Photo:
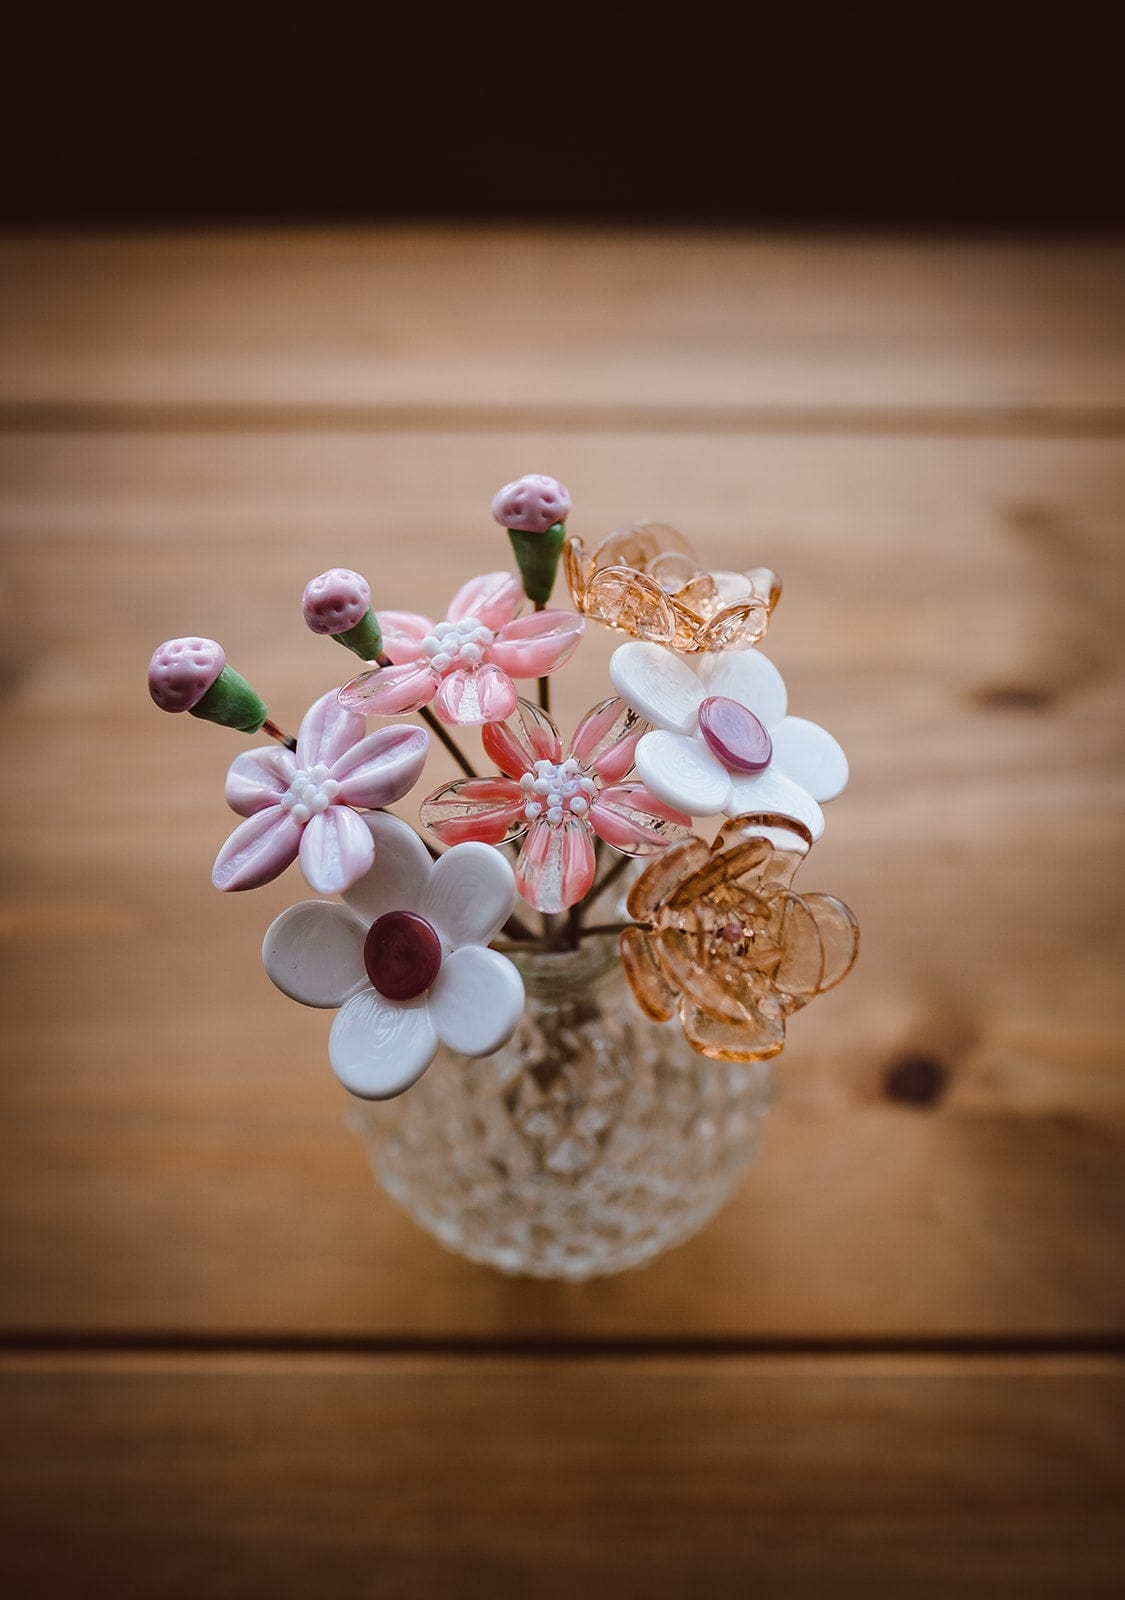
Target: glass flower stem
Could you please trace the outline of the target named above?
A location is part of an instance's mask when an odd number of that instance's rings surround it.
[[[292,752],[297,750],[297,740],[267,717],[262,724],[261,731],[277,741]]]
[[[471,779],[478,777],[478,773],[428,706],[422,706],[419,711],[419,715],[454,759],[466,777]]]
[[[546,714],[550,715],[550,684],[548,676],[541,676],[538,680],[538,700],[540,708]],[[545,602],[536,601],[534,605],[535,612],[541,612],[546,609]]]
[[[611,923],[592,925],[580,928],[575,936],[579,940],[594,936],[619,934],[631,928],[638,927],[646,929],[650,928],[652,924],[629,922],[617,922]]]
[[[621,854],[593,886],[584,903],[588,905],[593,903],[602,893],[624,873],[634,858],[628,855]]]

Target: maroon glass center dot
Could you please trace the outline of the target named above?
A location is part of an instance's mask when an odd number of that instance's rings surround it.
[[[772,756],[772,742],[769,732],[751,711],[732,699],[716,696],[705,699],[700,706],[698,716],[700,730],[709,749],[728,770],[744,773],[757,773],[768,767]]]
[[[413,999],[427,991],[436,979],[442,963],[442,946],[437,932],[427,920],[413,912],[395,911],[384,914],[370,928],[364,944],[364,964],[371,983],[378,993],[390,1000],[403,1001]]]

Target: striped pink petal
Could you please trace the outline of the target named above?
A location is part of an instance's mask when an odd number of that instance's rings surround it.
[[[548,914],[560,912],[582,899],[592,885],[595,872],[595,860],[590,827],[585,821],[569,816],[559,826],[551,825],[541,816],[531,826],[516,864],[517,885],[522,896],[535,909]]]
[[[308,822],[301,835],[299,849],[301,870],[310,886],[320,894],[339,894],[356,882],[371,868],[374,857],[373,837],[359,815],[346,805],[330,805],[325,812],[316,814]]]
[[[623,784],[603,789],[589,811],[590,825],[605,842],[628,855],[644,855],[655,853],[692,836],[692,823],[689,817],[662,802],[641,784]]]
[[[272,806],[253,815],[234,830],[219,852],[212,871],[212,882],[216,888],[227,891],[245,890],[261,886],[278,876],[298,855],[302,826],[278,806]]]
[[[276,745],[243,752],[232,763],[226,779],[225,797],[232,810],[247,818],[270,805],[276,805],[287,791],[297,767],[296,759],[289,750]]]
[[[333,689],[317,700],[304,716],[298,733],[296,759],[297,767],[306,769],[321,763],[330,766],[363,737],[365,731],[363,718],[345,708],[338,699],[338,691]]]
[[[429,746],[429,736],[425,729],[404,725],[397,725],[380,729],[364,738],[341,757],[330,769],[330,777],[340,784],[339,801],[345,805],[378,808],[391,804],[407,793],[421,777]]]
[[[435,699],[435,709],[440,719],[446,723],[464,726],[478,725],[501,720],[511,715],[517,704],[517,693],[510,677],[497,666],[485,663],[473,668],[459,668],[443,677]]]
[[[528,700],[519,698],[515,714],[506,721],[492,723],[481,730],[482,746],[499,768],[511,778],[518,779],[541,759],[559,762],[562,758],[562,747],[557,728],[549,716]]]
[[[458,590],[449,606],[447,617],[449,621],[455,622],[469,616],[475,616],[482,625],[494,631],[500,629],[515,616],[523,599],[523,589],[519,577],[509,572],[492,572],[472,579]]]
[[[577,647],[585,627],[585,619],[575,613],[559,611],[541,611],[513,621],[503,628],[491,646],[491,659],[513,677],[521,678],[545,676],[557,669],[571,656]]]
[[[525,797],[516,783],[506,778],[476,778],[458,780],[438,789],[423,802],[420,813],[422,824],[444,843],[451,845],[467,841],[476,841],[496,845],[519,836],[526,829],[527,823],[524,813]]]
[[[416,710],[433,699],[439,680],[428,663],[411,662],[371,669],[359,675],[338,692],[342,704],[364,715],[397,715]]]
[[[637,742],[651,727],[619,697],[610,697],[591,709],[581,721],[572,740],[570,753],[605,783],[617,783],[633,769]]]
[[[434,623],[428,618],[416,613],[396,611],[381,611],[375,614],[382,633],[384,652],[392,663],[397,664],[416,660],[421,653],[421,640],[433,632]]]

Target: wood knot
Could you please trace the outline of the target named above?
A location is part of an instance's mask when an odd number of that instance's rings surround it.
[[[975,689],[970,696],[971,703],[979,709],[992,712],[1037,712],[1049,709],[1058,698],[1058,691],[1045,685],[1012,683],[986,686]]]
[[[885,1097],[895,1103],[920,1108],[932,1106],[939,1102],[947,1090],[951,1077],[951,1071],[947,1064],[935,1056],[920,1052],[906,1053],[890,1064],[884,1075],[883,1090]]]

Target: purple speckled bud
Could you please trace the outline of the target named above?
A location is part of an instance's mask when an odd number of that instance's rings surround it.
[[[305,588],[302,601],[302,610],[305,622],[314,633],[333,636],[345,633],[358,626],[366,616],[370,603],[370,587],[363,576],[349,569],[335,568],[327,571],[311,580]]]
[[[189,711],[194,708],[219,677],[226,664],[225,651],[216,641],[197,637],[184,637],[163,642],[152,655],[148,671],[148,685],[151,698],[160,709],[174,713]]]
[[[556,479],[546,475],[528,474],[503,487],[496,495],[492,503],[492,514],[497,522],[508,529],[538,534],[544,533],[554,525],[565,521],[571,510],[571,498],[567,489]]]

